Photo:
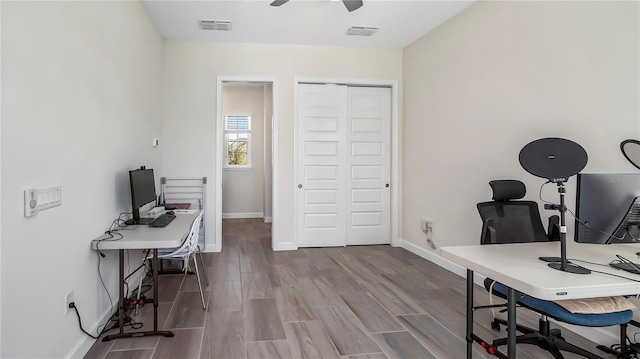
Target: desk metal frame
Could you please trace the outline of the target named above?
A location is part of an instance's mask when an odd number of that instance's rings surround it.
[[[627,277],[627,279],[596,273],[582,275],[563,272],[549,268],[545,262],[538,260],[539,256],[556,256],[560,251],[560,244],[556,242],[540,242],[536,243],[517,243],[486,246],[478,245],[440,248],[442,257],[466,268],[467,283],[466,324],[467,358],[471,358],[473,342],[479,338],[473,334],[473,312],[475,308],[473,304],[474,272],[487,276],[509,287],[507,304],[508,322],[508,333],[507,354],[497,352],[497,356],[503,358],[516,358],[516,291],[544,300],[576,299],[622,295],[634,295],[640,293],[640,277],[611,267],[595,266],[580,262],[578,264],[598,271]],[[616,258],[615,254],[619,254],[629,259],[636,258],[637,244],[602,245],[567,243],[569,246],[568,257],[586,261],[605,264]]]
[[[195,213],[185,214],[179,214],[167,227],[157,228],[139,225],[135,230],[117,232],[124,237],[119,240],[109,240],[109,235],[103,235],[92,241],[92,249],[97,250],[119,250],[119,292],[118,311],[119,333],[105,336],[102,341],[108,341],[121,338],[152,336],[174,337],[174,333],[170,331],[158,331],[157,311],[159,303],[158,294],[158,268],[159,264],[158,249],[163,248],[174,248],[180,246],[190,231],[191,225],[201,211],[196,211]],[[129,249],[152,249],[154,255],[152,261],[153,285],[153,331],[124,332],[125,293],[124,288],[125,271],[124,266],[124,252]]]

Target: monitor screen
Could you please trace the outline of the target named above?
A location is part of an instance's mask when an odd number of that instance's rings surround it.
[[[621,243],[640,242],[640,173],[635,174],[577,174],[576,214],[574,241],[582,243],[614,244]]]
[[[129,171],[133,216],[135,221],[139,221],[139,209],[146,204],[156,201],[155,183],[153,169],[139,169],[135,170]]]

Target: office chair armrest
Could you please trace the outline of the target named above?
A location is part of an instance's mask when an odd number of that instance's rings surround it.
[[[483,223],[481,238],[481,244],[493,244],[497,243],[495,227],[494,229],[493,224],[493,219],[491,218],[487,218]]]
[[[547,235],[550,241],[559,241],[560,239],[560,224],[559,217],[558,215],[554,215],[549,218],[547,233]]]

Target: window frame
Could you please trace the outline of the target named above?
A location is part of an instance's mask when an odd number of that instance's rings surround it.
[[[252,149],[251,135],[252,121],[252,116],[249,114],[235,114],[231,115],[224,115],[223,131],[225,156],[225,161],[223,167],[226,169],[236,169],[240,170],[245,169],[251,169],[252,167],[251,157]],[[247,133],[247,139],[242,141],[247,141],[247,157],[246,161],[248,163],[244,165],[232,164],[229,163],[229,134],[244,134]],[[248,128],[240,130],[239,129],[231,130],[228,129],[228,119],[234,117],[242,117],[247,118],[248,122]]]

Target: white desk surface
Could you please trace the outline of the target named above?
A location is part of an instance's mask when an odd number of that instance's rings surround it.
[[[535,297],[546,300],[576,299],[620,295],[631,295],[640,294],[640,283],[625,279],[598,273],[582,275],[563,272],[548,267],[547,263],[537,259],[541,256],[560,256],[560,242],[542,242],[540,243],[529,243],[444,247],[440,249],[442,257],[473,271],[498,281],[509,287]],[[567,243],[567,257],[608,265],[602,266],[576,261],[574,263],[589,269],[623,276],[640,281],[640,276],[608,266],[609,262],[615,259],[618,254],[635,263],[640,263],[640,259],[634,254],[640,250],[640,246],[635,244],[626,244],[604,245]]]
[[[200,212],[196,211],[195,213],[176,213],[176,218],[169,224],[165,227],[159,228],[146,225],[128,226],[131,230],[125,229],[114,232],[111,239],[109,234],[104,234],[95,239],[91,243],[92,249],[108,250],[129,249],[133,249],[172,248],[179,247],[190,230],[193,222]],[[119,233],[124,237],[119,239]]]

